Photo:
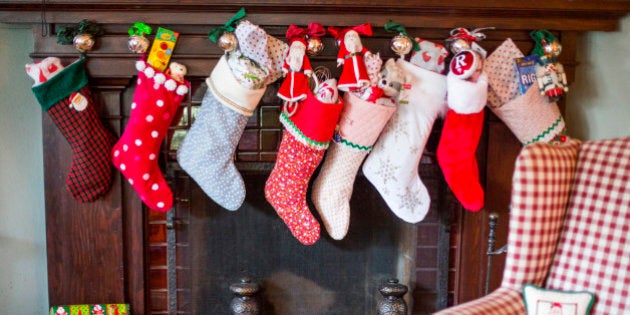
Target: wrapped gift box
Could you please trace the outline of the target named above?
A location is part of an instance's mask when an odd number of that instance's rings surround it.
[[[50,309],[50,315],[130,315],[129,308],[129,304],[84,304],[80,305],[70,305],[52,306]]]

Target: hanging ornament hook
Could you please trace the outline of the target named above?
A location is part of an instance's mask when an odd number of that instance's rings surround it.
[[[220,48],[227,52],[233,51],[237,48],[238,44],[237,38],[233,33],[238,22],[246,16],[246,12],[244,8],[242,8],[236,13],[223,25],[214,29],[209,32],[209,39],[213,42],[218,44]]]
[[[130,36],[128,42],[128,47],[132,52],[139,53],[145,53],[149,46],[149,40],[144,36],[145,34],[150,35],[152,32],[152,28],[148,25],[142,22],[136,22],[133,26],[129,28],[128,33]]]
[[[412,38],[408,34],[404,26],[395,22],[391,20],[384,25],[384,29],[388,32],[395,32],[399,33],[393,38],[390,43],[390,47],[394,53],[404,58],[405,55],[409,53],[412,49],[416,52],[420,50],[419,44]]]
[[[83,53],[84,53],[92,49],[95,42],[94,38],[102,35],[102,31],[98,25],[86,19],[80,21],[76,27],[63,27],[58,30],[57,35],[57,43],[64,45],[68,45],[73,44],[76,49]]]

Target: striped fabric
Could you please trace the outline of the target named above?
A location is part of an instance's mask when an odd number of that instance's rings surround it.
[[[575,179],[566,217],[555,257],[550,272],[546,287],[550,289],[594,292],[596,299],[591,314],[630,314],[630,136],[629,138],[586,142],[580,148]]]
[[[509,225],[508,250],[502,283],[499,288],[487,296],[438,313],[440,314],[523,314],[525,310],[521,296],[521,290],[524,284],[529,283],[541,285],[544,280],[552,260],[563,219],[575,169],[578,148],[580,144],[578,140],[570,140],[565,144],[556,146],[545,143],[535,143],[524,147],[517,158],[512,184],[513,185]]]

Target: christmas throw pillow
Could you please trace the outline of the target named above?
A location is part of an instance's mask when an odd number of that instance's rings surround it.
[[[538,287],[527,283],[523,288],[523,297],[527,315],[569,315],[589,315],[595,299],[594,294],[586,291],[568,291],[550,290]]]

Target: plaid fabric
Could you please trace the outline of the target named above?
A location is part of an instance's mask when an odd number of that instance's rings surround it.
[[[565,221],[555,257],[547,282],[548,289],[594,292],[596,301],[591,314],[630,314],[630,137],[623,139],[616,139],[586,142],[581,147],[578,158],[576,176]]]
[[[69,143],[72,149],[72,164],[66,180],[67,186],[73,197],[82,202],[92,202],[109,191],[112,181],[112,169],[109,157],[109,153],[115,141],[114,135],[104,127],[93,104],[90,90],[85,85],[77,92],[87,99],[88,105],[85,109],[77,110],[71,106],[71,99],[72,95],[53,105],[47,112],[55,124]]]
[[[468,314],[491,315],[502,315],[525,314],[525,307],[521,296],[521,292],[507,288],[499,288],[486,296],[442,311],[434,314],[445,315],[464,315]]]
[[[566,145],[556,146],[544,143],[537,143],[525,146],[517,158],[513,180],[508,239],[508,250],[502,282],[501,286],[519,291],[526,282],[541,286],[546,276],[556,248],[557,241],[565,212],[572,180],[574,175],[579,141],[571,139]]]
[[[544,143],[535,143],[524,147],[517,158],[514,171],[508,240],[508,250],[501,287],[487,296],[447,310],[438,314],[524,314],[525,311],[521,296],[521,290],[524,284],[529,283],[541,285],[546,276],[555,251],[575,170],[579,141],[570,139],[566,144],[557,146]]]

